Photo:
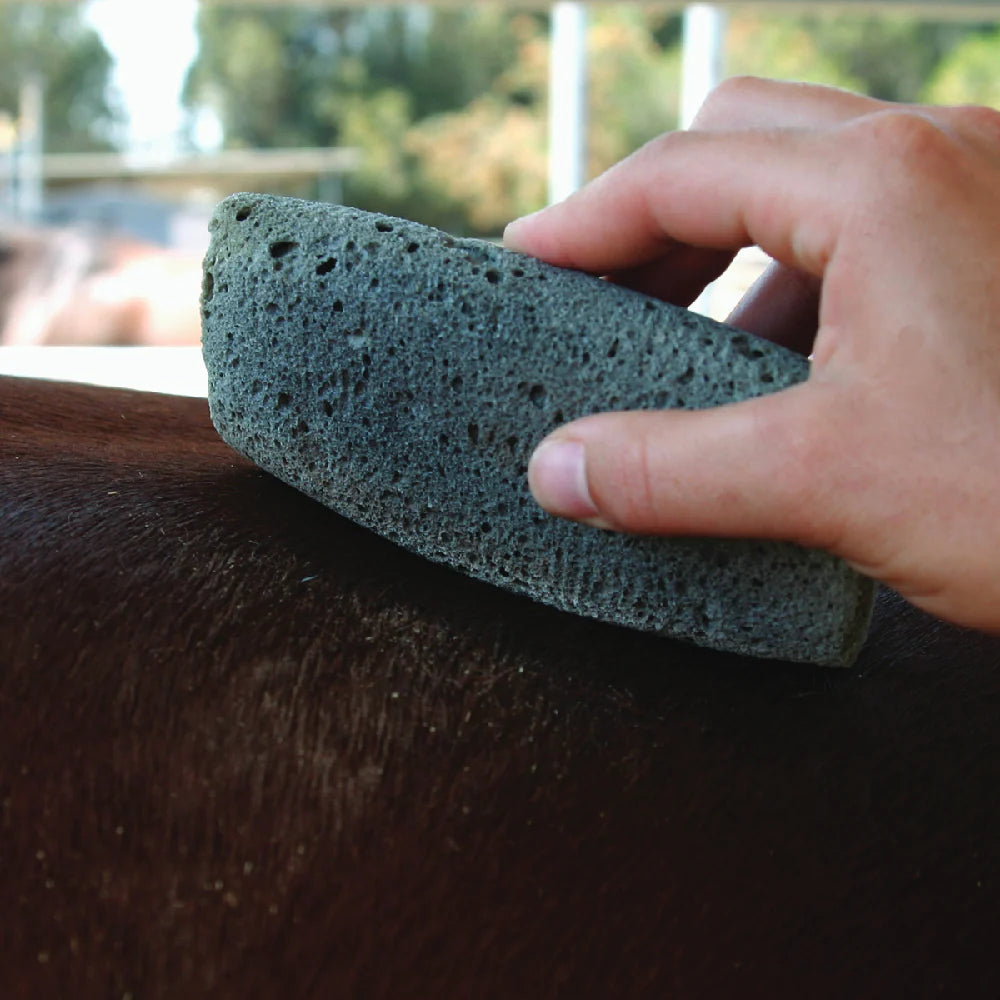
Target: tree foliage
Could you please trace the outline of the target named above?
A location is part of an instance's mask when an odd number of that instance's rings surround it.
[[[923,96],[931,102],[941,104],[980,104],[1000,109],[1000,30],[995,30],[987,34],[978,34],[965,38],[941,60],[927,84]]]
[[[112,60],[96,32],[84,23],[81,10],[78,6],[34,3],[7,3],[0,0],[0,110],[17,117],[20,86],[29,77],[36,74],[41,80],[45,94],[46,125],[45,146],[50,151],[92,151],[112,148],[114,129],[120,117],[107,96]]]
[[[513,57],[517,42],[503,10],[425,12],[418,9],[345,10],[314,8],[247,9],[212,5],[201,8],[198,23],[201,50],[187,77],[184,98],[189,105],[209,104],[221,115],[229,146],[269,147],[337,142],[352,96],[372,96],[389,89],[404,92],[413,120],[464,106],[488,89]]]
[[[729,75],[745,74],[857,89],[863,89],[862,82],[851,75],[843,64],[823,51],[821,35],[808,20],[749,13],[733,13],[728,23],[725,69]]]
[[[984,31],[982,25],[958,21],[927,21],[911,16],[885,13],[866,17],[840,15],[812,16],[803,19],[820,52],[843,69],[864,93],[884,100],[910,102],[920,100],[927,82],[938,64],[957,44]]]
[[[269,9],[204,6],[199,16],[201,52],[189,75],[184,97],[191,107],[213,106],[222,120],[227,146],[351,145],[364,150],[364,166],[345,181],[345,198],[359,206],[413,217],[459,231],[496,232],[506,219],[543,204],[546,184],[548,21],[546,14],[517,13],[498,5],[471,5],[466,9],[422,7],[359,9],[297,8]],[[928,80],[938,79],[937,92],[988,93],[990,51],[981,25],[931,24],[904,17],[764,13],[735,9],[729,18],[727,71],[834,84],[895,100],[915,100],[928,91]],[[675,12],[624,4],[590,8],[588,174],[597,174],[649,138],[677,125],[681,21]]]
[[[930,21],[895,13],[861,16],[836,13],[797,15],[738,11],[731,14],[727,39],[728,71],[847,87],[887,101],[915,102],[925,98],[929,81],[955,49],[982,36],[987,26],[970,22]]]
[[[228,8],[204,6],[199,16],[201,50],[187,80],[184,97],[190,107],[211,106],[220,114],[228,146],[350,145],[364,150],[364,166],[346,180],[345,197],[363,207],[406,215],[458,230],[493,232],[512,215],[538,207],[545,198],[548,47],[547,16],[531,13],[514,14],[500,5],[474,9],[270,10]],[[677,102],[677,18],[630,9],[594,11],[590,31],[590,174],[601,171],[637,145],[676,123]]]

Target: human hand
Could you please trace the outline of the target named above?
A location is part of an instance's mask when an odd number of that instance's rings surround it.
[[[662,135],[560,204],[510,224],[505,244],[559,265],[595,272],[678,304],[689,304],[741,246],[760,245],[776,262],[730,317],[733,324],[813,356],[809,380],[782,392],[710,410],[608,413],[584,417],[556,430],[537,447],[529,468],[529,483],[538,501],[550,512],[610,529],[644,533],[781,539],[831,551],[936,615],[975,627],[1000,630],[1000,113],[984,108],[942,108],[892,105],[836,90],[743,78],[728,81],[713,93],[690,131]]]

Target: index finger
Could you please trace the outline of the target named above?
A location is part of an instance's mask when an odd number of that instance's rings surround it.
[[[612,272],[621,283],[671,301],[691,302],[705,284],[721,273],[719,250],[701,252],[695,247],[686,246],[666,233],[639,232],[639,239],[603,247],[606,253],[596,255],[584,244],[579,244],[577,229],[589,225],[588,185],[565,212],[557,206],[543,211],[542,217],[515,221],[504,234],[507,245],[557,263],[599,273]],[[892,104],[831,87],[739,76],[726,79],[712,91],[692,125],[692,131],[739,132],[758,130],[831,128],[876,111],[891,108]],[[580,226],[566,231],[567,219],[579,212]],[[599,179],[595,184],[617,183],[617,177]],[[595,208],[600,212],[604,200],[598,197]]]
[[[847,204],[852,175],[836,130],[791,128],[742,131],[697,131],[669,133],[652,141],[563,202],[512,223],[504,234],[507,247],[536,255],[556,265],[601,273],[639,266],[659,258],[679,243],[711,250],[727,250],[755,244],[780,261],[817,276],[821,275],[834,247],[842,205]]]
[[[877,110],[891,108],[890,103],[837,88],[807,83],[782,81],[748,76],[728,77],[712,91],[696,115],[690,128],[701,131],[720,131],[774,127],[813,127],[834,126]]]

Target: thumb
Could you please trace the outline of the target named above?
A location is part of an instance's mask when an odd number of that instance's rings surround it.
[[[612,530],[649,534],[760,538],[793,541],[811,547],[833,549],[839,537],[837,495],[831,481],[835,466],[834,436],[827,421],[821,420],[813,389],[809,382],[778,393],[704,411],[645,411],[604,413],[586,417],[559,428],[540,443],[529,462],[528,481],[536,500],[551,513]]]

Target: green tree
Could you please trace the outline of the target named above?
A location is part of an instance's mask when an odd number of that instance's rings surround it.
[[[677,127],[680,98],[680,35],[673,36],[666,29],[679,23],[676,17],[664,20],[664,15],[649,14],[627,4],[622,9],[594,10],[588,37],[588,78],[590,131],[589,142],[589,175],[594,176],[657,135]],[[675,39],[665,45],[660,43],[659,37]]]
[[[499,6],[462,10],[385,9],[344,11],[243,10],[213,6],[203,8],[199,18],[201,52],[188,77],[184,98],[190,106],[211,105],[221,117],[228,146],[353,145],[364,150],[364,166],[345,181],[345,198],[360,206],[414,217],[455,230],[491,232],[514,213],[541,205],[545,195],[548,46],[548,16],[532,13],[515,14]],[[677,101],[677,18],[630,9],[594,11],[590,33],[591,174],[598,172],[642,142],[676,123]]]
[[[919,101],[942,59],[966,40],[982,35],[984,25],[965,22],[927,21],[911,16],[888,14],[862,16],[839,13],[792,15],[735,12],[731,17],[727,39],[728,71],[844,86],[889,101]]]
[[[494,232],[511,216],[540,206],[545,198],[547,125],[548,17],[491,5],[450,8],[231,8],[205,5],[199,16],[201,52],[186,81],[185,99],[193,107],[209,104],[221,115],[227,146],[348,145],[363,149],[364,165],[345,181],[345,199],[362,207],[413,217],[457,231]],[[990,58],[985,49],[961,47],[983,37],[982,25],[918,22],[915,18],[764,13],[734,10],[727,33],[728,71],[840,85],[892,100],[918,100],[940,66],[964,66],[962,73],[986,80]],[[650,138],[677,125],[681,22],[677,15],[624,4],[590,9],[588,174],[595,175]],[[317,191],[301,186],[291,193],[310,195]]]
[[[809,16],[801,22],[815,39],[820,52],[840,66],[847,75],[858,83],[858,89],[872,96],[893,101],[917,101],[940,60],[964,39],[983,32],[984,26],[967,22],[929,21],[915,17],[890,14],[864,17],[842,15]]]
[[[200,52],[185,81],[184,100],[189,107],[210,106],[221,117],[226,147],[267,147],[309,145],[359,146],[364,152],[363,167],[344,182],[346,199],[367,208],[416,217],[458,229],[467,224],[464,213],[447,191],[430,180],[405,138],[416,122],[464,108],[488,91],[517,52],[518,42],[503,9],[430,11],[418,8],[353,10],[315,9],[268,10],[205,6],[199,15]],[[314,196],[317,189],[303,184],[286,192]]]
[[[729,19],[726,38],[726,70],[729,75],[744,74],[861,89],[861,82],[852,76],[842,61],[824,52],[821,43],[822,33],[811,21],[801,18],[754,13],[733,13]]]
[[[407,140],[428,180],[440,190],[447,190],[476,230],[495,233],[512,217],[541,207],[546,197],[549,39],[543,23],[521,20],[513,22],[520,41],[516,59],[495,79],[492,89],[458,111],[429,117],[410,130]],[[588,33],[588,176],[595,176],[652,137],[677,125],[679,53],[676,46],[664,51],[657,43],[645,14],[636,8],[593,10]]]
[[[243,11],[236,8],[204,6],[198,15],[199,53],[188,74],[183,94],[186,105],[213,107],[223,124],[225,145],[230,148],[333,144],[337,138],[335,123],[322,106],[323,94],[336,84],[336,75],[344,73],[343,60],[338,58],[341,39],[337,29],[344,16],[336,12],[321,14],[292,9]]]
[[[45,90],[46,127],[45,144],[49,151],[93,151],[114,148],[113,135],[121,115],[109,102],[108,86],[112,60],[96,32],[84,23],[80,8],[75,6],[31,3],[6,3],[0,0],[0,109],[16,117],[21,84],[29,75],[39,75]]]
[[[393,90],[405,93],[412,120],[462,107],[487,90],[516,54],[517,42],[509,26],[509,17],[499,8],[474,11],[402,9],[344,10],[307,8],[268,10],[212,6],[203,6],[198,19],[200,50],[186,81],[183,100],[190,106],[209,105],[221,116],[227,146],[266,147],[337,142],[353,97]]]
[[[978,34],[964,39],[941,61],[928,83],[922,96],[931,103],[942,104],[978,104],[1000,108],[1000,31],[995,30],[989,34]]]

